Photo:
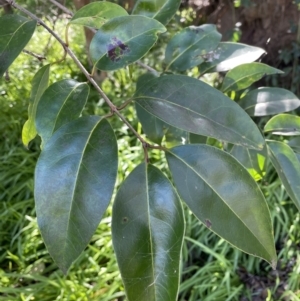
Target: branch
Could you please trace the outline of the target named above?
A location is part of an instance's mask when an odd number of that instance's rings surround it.
[[[157,77],[161,74],[153,68],[143,63],[139,60],[139,61],[136,62],[138,65],[144,68],[153,74]]]
[[[73,16],[73,15],[72,11],[71,11],[63,5],[55,0],[48,0],[55,5],[63,11],[71,16]]]
[[[111,101],[85,68],[73,52],[59,36],[40,19],[35,15],[21,6],[17,4],[14,0],[4,0],[28,16],[35,20],[49,32],[62,46],[67,54],[72,58],[75,63],[83,73],[91,84],[95,87],[98,92],[103,98],[107,104],[110,108],[112,113],[117,115],[127,126],[142,143],[145,151],[146,151],[146,148],[157,148],[160,146],[154,147],[156,146],[150,146],[133,127],[126,119],[118,110],[117,108]]]
[[[36,54],[30,51],[23,49],[23,52],[36,58],[40,61],[47,59],[45,58],[47,57],[37,54]]]

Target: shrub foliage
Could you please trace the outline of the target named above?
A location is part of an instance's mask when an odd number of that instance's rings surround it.
[[[38,134],[41,138],[41,153],[36,166],[34,191],[38,225],[48,251],[59,268],[65,273],[86,247],[95,231],[111,200],[116,182],[118,165],[118,147],[114,129],[109,122],[115,115],[130,129],[140,143],[145,157],[121,184],[114,201],[112,219],[112,233],[113,243],[128,300],[140,300],[173,301],[177,299],[180,274],[180,259],[185,227],[182,202],[186,204],[196,217],[209,229],[242,251],[265,260],[275,269],[277,261],[270,213],[264,197],[257,183],[266,173],[266,161],[270,159],[289,195],[300,210],[300,164],[298,160],[299,140],[296,136],[300,134],[300,118],[286,113],[300,106],[300,100],[288,90],[268,87],[253,88],[253,84],[266,75],[283,73],[277,69],[255,61],[264,53],[262,49],[238,43],[221,42],[221,35],[212,24],[186,27],[168,39],[164,57],[158,62],[160,70],[156,70],[141,61],[156,44],[161,35],[165,39],[169,23],[179,7],[180,0],[151,1],[138,0],[131,14],[116,4],[99,1],[86,6],[73,15],[66,28],[66,42],[35,15],[13,1],[5,0],[16,9],[14,14],[0,17],[0,76],[8,78],[10,66],[31,38],[38,24],[45,28],[62,46],[66,55],[70,56],[87,78],[87,82],[79,82],[74,79],[63,79],[49,85],[50,64],[45,64],[33,77],[28,113],[29,117],[23,128],[22,139],[26,147]],[[137,80],[135,93],[119,107],[105,94],[94,78],[98,70],[111,71],[126,67],[130,71],[134,62],[147,71]],[[93,68],[88,72],[69,46],[69,29],[73,26],[86,26],[96,31],[89,50]],[[81,116],[89,97],[91,85],[107,103],[110,112],[101,116]],[[130,105],[135,109],[143,130],[143,135],[123,116],[122,109]],[[165,154],[169,169],[166,175],[151,162],[152,149]],[[223,79],[220,91],[201,80],[211,72],[221,72]],[[262,127],[250,117],[274,116]]]

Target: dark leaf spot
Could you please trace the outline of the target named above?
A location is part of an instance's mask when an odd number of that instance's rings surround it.
[[[210,220],[208,218],[207,220],[206,218],[205,223],[208,228],[211,228],[212,224]]]
[[[122,222],[122,224],[126,224],[128,221],[128,217],[123,217]]]
[[[115,37],[114,36],[111,40],[111,44],[110,42],[107,46],[107,56],[114,62],[116,62],[120,60],[124,54],[128,53],[130,51],[129,47],[122,42],[122,41]]]

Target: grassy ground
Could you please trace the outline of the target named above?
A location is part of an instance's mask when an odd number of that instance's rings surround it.
[[[124,295],[121,281],[112,247],[110,228],[110,208],[98,228],[90,244],[73,266],[68,276],[64,276],[57,268],[48,254],[37,228],[34,208],[33,191],[33,177],[34,167],[38,154],[38,148],[33,145],[30,151],[23,148],[20,139],[21,126],[25,119],[24,107],[18,105],[1,111],[1,120],[0,223],[0,300],[12,301],[21,300],[121,300]],[[227,243],[217,237],[201,224],[186,210],[186,236],[183,253],[182,272],[182,283],[180,289],[179,301],[219,300],[299,300],[300,248],[299,214],[288,198],[278,179],[272,180],[272,170],[269,177],[269,183],[265,181],[262,186],[272,214],[279,258],[278,271],[272,271],[268,265],[260,260],[242,253],[234,249]],[[135,143],[121,129],[118,134],[122,138],[119,144],[122,155],[122,164],[119,171],[119,179],[123,179],[139,159],[141,153],[135,151],[138,147],[131,144]]]
[[[10,301],[41,300],[46,301],[63,300],[94,301],[125,300],[123,288],[112,246],[110,229],[111,219],[111,209],[108,210],[86,250],[74,264],[66,277],[58,270],[46,250],[37,227],[35,215],[33,195],[33,181],[34,167],[39,153],[38,140],[30,146],[30,151],[24,148],[20,139],[22,126],[26,119],[26,105],[30,89],[29,79],[38,67],[36,62],[31,62],[23,53],[10,70],[11,83],[0,82],[0,248],[0,300]],[[300,300],[300,215],[289,199],[281,184],[270,167],[268,177],[262,182],[261,186],[270,207],[274,225],[274,232],[279,260],[278,268],[275,272],[263,261],[245,254],[233,248],[225,241],[217,237],[204,226],[185,208],[186,224],[186,235],[182,258],[182,279],[179,301],[269,300]],[[141,146],[128,133],[128,129],[117,120],[112,119],[119,142],[120,160],[118,182],[119,184],[142,158]],[[112,99],[127,99],[134,89],[128,72],[123,70],[117,72],[103,83],[103,87]],[[69,62],[64,66],[52,66],[52,81],[72,76],[81,80],[73,63]],[[38,52],[41,45],[47,43],[50,57],[52,53],[60,53],[60,48],[51,40],[41,41],[37,35],[32,44],[28,46]],[[105,112],[101,101],[93,92],[85,113],[93,113],[100,114]],[[136,122],[133,108],[129,107],[126,111],[126,116],[140,132],[140,127]],[[164,164],[158,152],[152,152],[152,158],[163,170]],[[83,43],[80,39],[76,46],[78,51],[82,51]]]

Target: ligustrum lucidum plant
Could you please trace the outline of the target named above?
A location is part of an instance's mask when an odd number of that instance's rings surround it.
[[[88,81],[78,82],[72,79],[60,80],[48,86],[51,64],[45,65],[34,75],[29,106],[29,117],[23,128],[22,138],[25,146],[38,134],[41,138],[41,152],[35,171],[35,200],[38,225],[48,251],[64,274],[88,244],[110,202],[117,177],[118,157],[117,141],[109,120],[120,117],[141,143],[146,158],[129,175],[121,185],[113,202],[112,223],[113,244],[128,300],[149,301],[173,301],[177,299],[180,274],[180,258],[185,225],[181,202],[185,202],[194,215],[212,231],[242,251],[265,260],[275,269],[277,260],[269,209],[257,182],[265,175],[266,159],[270,159],[289,195],[300,210],[300,165],[299,161],[300,141],[298,137],[289,138],[300,134],[300,117],[283,113],[299,107],[300,101],[294,94],[284,89],[264,87],[248,88],[265,75],[283,73],[257,61],[265,51],[261,49],[238,43],[221,42],[221,35],[213,25],[190,26],[178,32],[169,39],[159,71],[140,61],[167,30],[166,26],[176,13],[181,0],[137,0],[131,15],[119,5],[103,1],[93,2],[75,13],[67,24],[65,41],[33,13],[11,0],[4,0],[16,9],[13,14],[0,17],[0,76],[7,77],[9,67],[30,40],[38,24],[48,31],[61,45],[66,55],[72,58]],[[116,107],[93,78],[97,70],[112,71],[129,66],[135,62],[146,71],[137,81],[135,94],[120,107]],[[96,31],[88,49],[93,67],[89,73],[73,52],[68,33],[71,26],[87,26]],[[106,116],[81,116],[89,95],[89,85],[94,86],[109,108]],[[171,179],[151,163],[151,149],[157,149],[165,154]],[[120,112],[126,106],[134,106],[143,130],[142,136]],[[220,91],[201,80],[203,74],[220,71],[224,76]],[[274,115],[261,129],[250,117]],[[170,134],[177,133],[177,145],[170,148],[168,142]],[[192,69],[197,71],[195,77],[185,75]]]

